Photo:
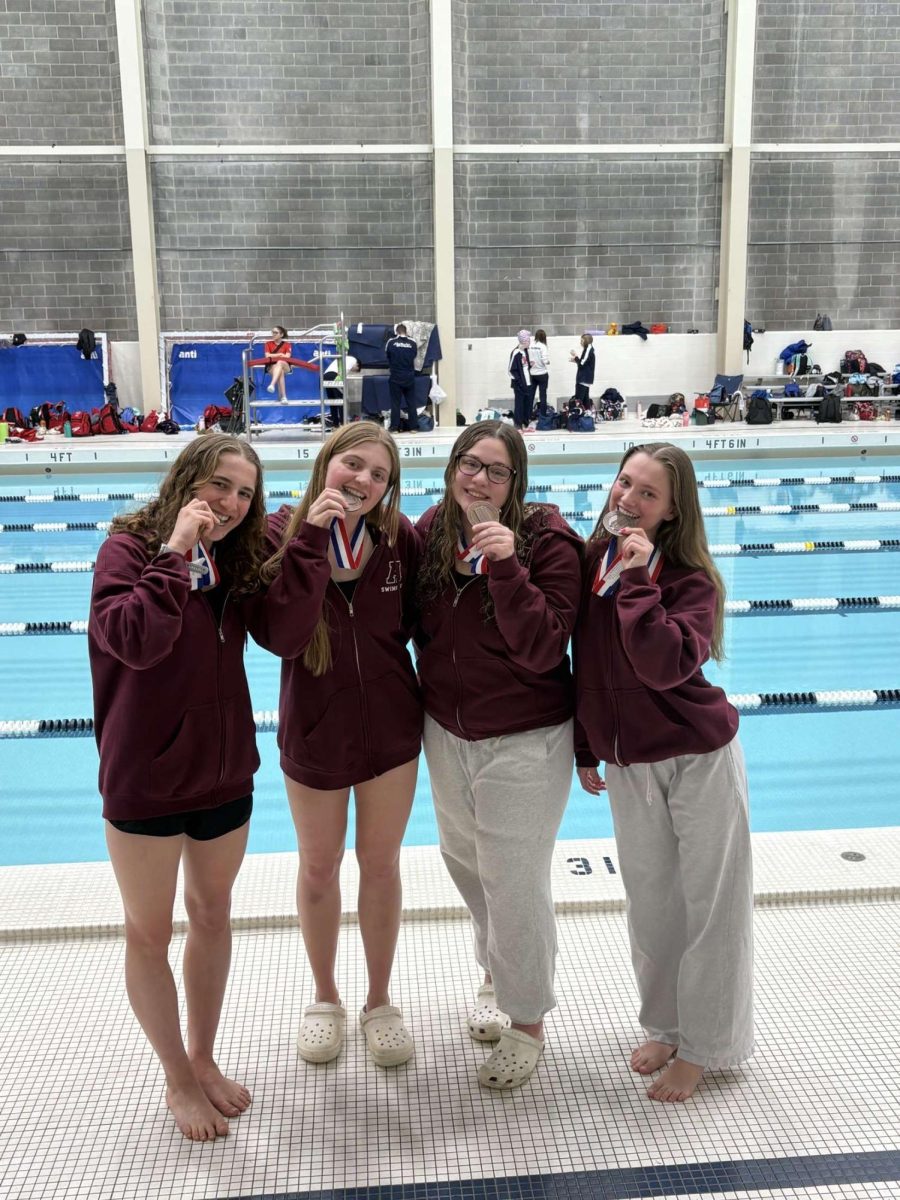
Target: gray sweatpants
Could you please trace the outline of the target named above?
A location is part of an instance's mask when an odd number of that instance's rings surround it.
[[[622,768],[607,763],[605,776],[610,798],[619,860],[627,897],[628,930],[641,1003],[640,1022],[651,1039],[677,1046],[680,1059],[715,1070],[735,1065],[753,1052],[753,892],[746,775],[741,745],[736,737],[728,746],[709,754],[680,756],[652,764],[637,764]]]
[[[551,861],[557,834],[570,791],[573,767],[573,721],[557,726],[476,741],[458,739],[426,715],[424,742],[444,861],[471,914],[474,926],[476,960],[493,979],[498,1005],[517,1024],[536,1024],[556,1003],[553,987],[557,946],[555,915],[550,884]]]

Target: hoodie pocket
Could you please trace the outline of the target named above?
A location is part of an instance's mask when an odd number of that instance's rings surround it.
[[[214,703],[187,709],[162,751],[151,760],[149,770],[149,788],[151,795],[172,798],[201,795],[210,791],[216,786],[220,771],[222,729],[218,704]]]

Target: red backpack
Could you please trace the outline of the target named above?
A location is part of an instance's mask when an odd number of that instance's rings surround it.
[[[151,410],[144,418],[140,426],[139,432],[150,433],[156,432],[159,420],[157,410]]]
[[[117,409],[112,404],[105,404],[99,409],[92,412],[90,420],[92,433],[96,435],[117,434],[126,432],[119,417]]]
[[[15,407],[7,407],[4,411],[2,419],[12,428],[21,430],[30,428],[31,423],[24,415],[21,410]]]
[[[223,406],[212,404],[204,408],[203,417],[203,427],[206,429],[211,429],[215,426],[221,425],[225,422],[230,422],[234,412],[230,406]]]
[[[844,353],[843,358],[843,365],[842,369],[844,373],[860,373],[864,374],[867,372],[868,362],[866,355],[860,350],[851,350]]]
[[[91,417],[90,414],[84,411],[77,411],[70,416],[71,433],[73,437],[83,437],[92,435]]]

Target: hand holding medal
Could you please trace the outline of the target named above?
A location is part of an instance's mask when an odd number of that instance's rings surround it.
[[[602,524],[605,530],[620,541],[619,551],[624,569],[647,565],[653,553],[653,545],[640,527],[633,525],[616,509],[611,509],[602,516]]]
[[[334,520],[343,518],[350,509],[349,497],[345,493],[343,489],[329,488],[323,488],[319,495],[311,504],[306,518],[309,523],[323,528],[330,528]],[[360,507],[358,502],[355,507]]]
[[[466,518],[473,531],[473,547],[490,561],[499,561],[513,555],[515,551],[515,540],[512,531],[500,523],[500,511],[494,505],[484,501],[475,501],[466,512]]]

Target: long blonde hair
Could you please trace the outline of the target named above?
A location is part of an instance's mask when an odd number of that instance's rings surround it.
[[[669,443],[652,443],[632,446],[624,455],[617,470],[617,478],[631,457],[640,452],[665,467],[670,482],[675,517],[662,523],[656,536],[656,541],[667,561],[673,565],[702,570],[711,580],[716,590],[717,598],[710,652],[712,658],[719,663],[724,660],[724,610],[726,591],[724,582],[710,555],[700,503],[696,477],[691,459],[681,448]],[[610,505],[610,493],[588,543],[588,547],[609,536],[603,527],[602,520]]]
[[[383,497],[364,518],[368,527],[380,532],[391,547],[395,544],[399,525],[400,460],[395,441],[383,427],[373,422],[365,420],[346,425],[331,434],[314,462],[309,483],[301,500],[294,509],[283,534],[281,547],[262,565],[261,576],[263,584],[269,584],[278,575],[287,545],[297,534],[312,504],[323,490],[329,465],[333,458],[364,444],[373,443],[383,446],[387,451],[390,462],[389,480]],[[302,655],[303,665],[315,676],[321,676],[331,668],[332,654],[327,618],[323,610],[310,641]]]
[[[109,534],[127,532],[142,539],[152,555],[171,536],[180,510],[216,475],[220,460],[225,454],[236,454],[255,467],[257,473],[253,496],[247,514],[239,526],[216,545],[216,563],[230,587],[238,594],[253,592],[259,588],[261,566],[265,552],[266,517],[262,465],[255,451],[245,442],[234,436],[218,433],[210,433],[192,442],[180,453],[160,485],[158,496],[136,512],[116,516],[110,524]]]

